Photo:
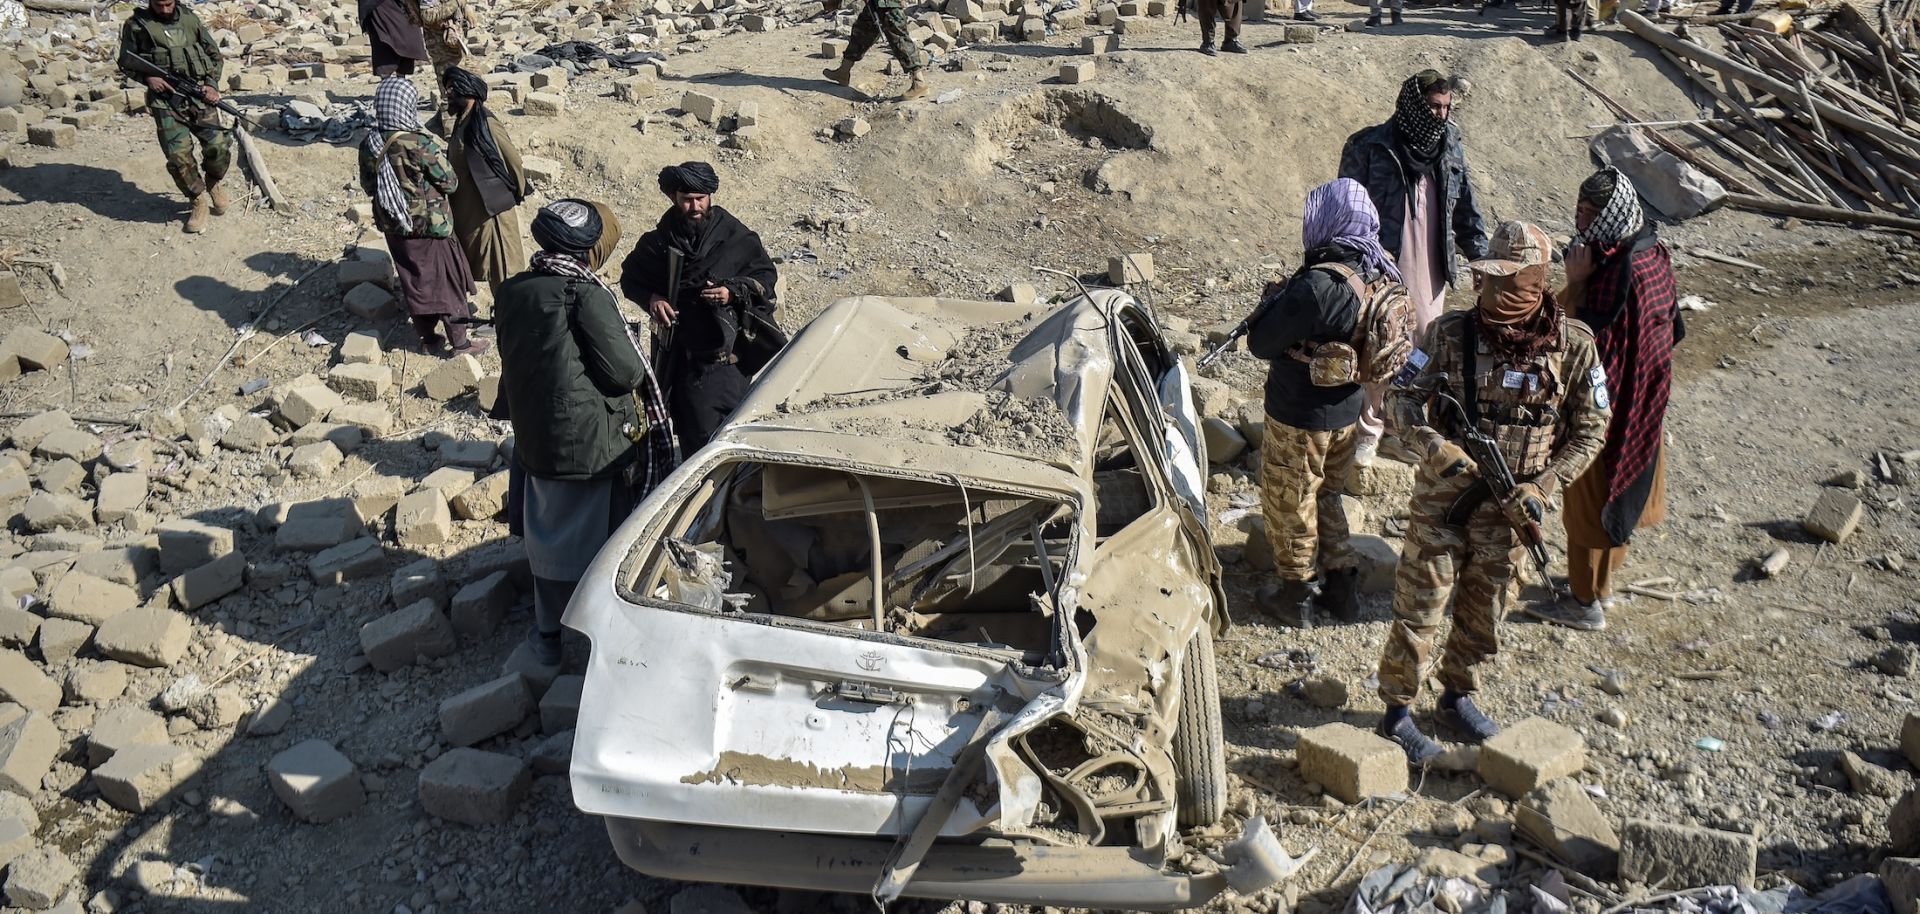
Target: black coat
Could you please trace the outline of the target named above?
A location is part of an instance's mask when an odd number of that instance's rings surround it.
[[[611,476],[639,456],[628,431],[641,425],[633,392],[641,385],[646,367],[627,332],[613,296],[596,283],[532,271],[519,274],[501,284],[494,307],[502,371],[499,397],[513,426],[517,459],[532,477],[585,481]]]
[[[741,307],[752,308],[771,318],[777,303],[775,299],[776,268],[758,236],[724,209],[715,205],[708,210],[707,224],[685,253],[678,295],[668,291],[668,248],[683,245],[689,239],[675,232],[681,221],[676,211],[669,209],[654,229],[642,235],[623,263],[621,289],[626,298],[644,306],[655,293],[672,301],[678,314],[673,337],[673,350],[708,360],[732,351],[738,331],[738,320],[729,307],[717,308],[700,301],[697,293],[710,281],[727,287]]]
[[[1271,421],[1311,431],[1339,430],[1358,421],[1364,398],[1361,384],[1322,387],[1311,382],[1307,364],[1287,354],[1297,343],[1352,342],[1361,302],[1341,277],[1312,265],[1330,262],[1342,262],[1370,280],[1357,254],[1343,247],[1332,246],[1308,252],[1306,263],[1248,333],[1249,352],[1270,362],[1264,397],[1265,412]]]
[[[1381,226],[1380,241],[1388,253],[1399,254],[1411,190],[1418,182],[1405,161],[1390,122],[1359,131],[1347,139],[1340,159],[1339,176],[1356,180],[1366,188],[1379,213]],[[1447,123],[1440,170],[1442,181],[1439,255],[1445,266],[1444,277],[1449,284],[1455,283],[1456,265],[1449,253],[1456,248],[1469,261],[1485,258],[1488,247],[1488,237],[1474,187],[1466,166],[1460,133],[1455,123]]]

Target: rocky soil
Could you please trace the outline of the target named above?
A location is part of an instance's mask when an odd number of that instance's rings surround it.
[[[388,299],[392,281],[354,180],[353,150],[271,129],[292,101],[327,112],[372,92],[348,6],[282,2],[203,5],[233,58],[231,95],[269,125],[257,139],[292,212],[248,207],[189,237],[146,121],[105,68],[113,28],[77,17],[30,22],[0,62],[0,262],[0,373],[22,371],[0,386],[0,592],[0,850],[11,904],[70,911],[863,910],[862,899],[671,885],[623,869],[598,824],[572,811],[565,776],[568,685],[514,679],[513,650],[525,623],[525,564],[497,516],[504,426],[481,418],[498,364],[421,356]],[[759,230],[781,262],[788,325],[847,293],[1050,296],[1071,287],[1040,265],[1104,282],[1111,255],[1151,252],[1154,275],[1132,288],[1159,307],[1177,345],[1194,352],[1297,251],[1297,200],[1331,175],[1344,136],[1383,117],[1405,72],[1434,64],[1473,81],[1459,114],[1489,214],[1568,231],[1589,128],[1610,118],[1558,70],[1573,65],[1653,117],[1691,117],[1689,99],[1628,40],[1604,33],[1580,45],[1535,44],[1536,13],[1416,10],[1405,30],[1374,35],[1249,25],[1247,58],[1203,59],[1152,2],[1103,27],[1055,10],[1053,35],[1013,42],[1031,16],[963,2],[919,37],[943,56],[931,102],[896,106],[819,82],[821,45],[847,33],[811,5],[661,1],[647,6],[487,6],[475,50],[491,65],[570,37],[664,55],[651,70],[503,76],[495,104],[536,170],[540,200],[579,193],[611,200],[634,238],[661,208],[652,180],[659,165],[699,157],[721,168],[721,202]],[[1759,875],[1817,887],[1879,865],[1891,805],[1913,776],[1898,743],[1913,697],[1919,408],[1911,396],[1920,253],[1904,240],[1722,212],[1668,229],[1686,291],[1713,303],[1690,317],[1670,427],[1668,522],[1640,537],[1624,578],[1677,598],[1635,596],[1599,636],[1510,623],[1487,707],[1505,722],[1540,715],[1585,735],[1586,761],[1573,778],[1605,822],[1640,818],[1754,834]],[[1360,873],[1393,861],[1520,886],[1538,872],[1511,831],[1517,805],[1464,772],[1429,774],[1406,799],[1341,804],[1295,770],[1299,733],[1332,720],[1369,727],[1380,707],[1370,684],[1388,610],[1376,591],[1363,625],[1296,632],[1262,623],[1250,600],[1261,573],[1243,560],[1251,456],[1215,468],[1213,507],[1237,623],[1219,652],[1235,783],[1233,821],[1264,812],[1292,850],[1321,853],[1291,884],[1217,909],[1316,912],[1342,905]],[[1404,479],[1386,471],[1356,504],[1383,579],[1404,511]],[[1259,365],[1232,354],[1200,388],[1207,413],[1241,426],[1259,395]],[[1859,499],[1862,519],[1844,543],[1820,545],[1801,521],[1828,492]],[[1089,82],[1061,84],[1061,63],[1087,63],[1083,41],[1118,32]],[[1759,262],[1764,273],[1692,256],[1697,248]],[[1755,564],[1784,548],[1788,564],[1768,578]]]

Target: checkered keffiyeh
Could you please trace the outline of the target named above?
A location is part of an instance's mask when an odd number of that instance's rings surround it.
[[[1588,243],[1602,246],[1615,244],[1637,235],[1646,221],[1637,191],[1629,179],[1616,168],[1608,167],[1601,172],[1613,177],[1613,190],[1598,216],[1580,236]]]
[[[1402,143],[1410,149],[1426,154],[1437,151],[1444,136],[1447,121],[1434,115],[1429,105],[1428,95],[1446,89],[1448,85],[1436,71],[1424,71],[1407,79],[1401,86],[1391,122]]]
[[[671,473],[681,459],[664,393],[637,340],[629,334],[628,340],[642,356],[640,360],[643,370],[641,383],[634,395],[646,424],[641,450],[639,473],[632,479],[635,498],[642,497]],[[592,282],[612,295],[613,291],[585,262],[569,254],[544,251],[531,257],[530,267],[535,272]]]
[[[421,132],[418,116],[420,97],[417,89],[410,80],[398,75],[389,75],[377,87],[374,100],[377,128],[368,132],[365,146],[379,162],[376,180],[376,195],[379,206],[405,231],[412,231],[412,222],[403,188],[387,154],[387,142],[397,132]]]
[[[1359,253],[1367,270],[1384,274],[1397,283],[1402,280],[1398,268],[1379,242],[1380,220],[1375,206],[1363,185],[1349,178],[1341,178],[1314,189],[1307,197],[1303,217],[1303,243],[1307,251],[1336,244]]]
[[[1596,244],[1597,267],[1588,284],[1586,305],[1579,315],[1593,326],[1597,351],[1605,370],[1614,410],[1600,459],[1606,476],[1608,502],[1618,500],[1651,467],[1661,443],[1671,387],[1672,357],[1677,327],[1677,295],[1669,250],[1650,232],[1640,232],[1623,243]],[[1632,534],[1630,519],[1624,529],[1606,531],[1619,544]],[[1631,193],[1631,186],[1622,179],[1619,188]]]

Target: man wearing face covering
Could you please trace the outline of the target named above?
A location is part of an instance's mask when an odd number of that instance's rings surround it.
[[[1451,595],[1453,621],[1439,665],[1441,717],[1470,742],[1485,742],[1501,729],[1472,702],[1485,668],[1498,652],[1497,626],[1521,548],[1515,523],[1543,520],[1553,494],[1581,475],[1601,451],[1611,413],[1607,384],[1590,329],[1567,316],[1546,285],[1551,253],[1544,231],[1529,223],[1507,222],[1495,233],[1488,258],[1469,264],[1482,281],[1476,308],[1445,313],[1431,324],[1421,347],[1431,359],[1409,385],[1393,389],[1388,405],[1406,446],[1420,456],[1393,601],[1394,618],[1379,668],[1379,693],[1388,708],[1378,732],[1399,744],[1415,766],[1431,762],[1442,749],[1413,722],[1410,711],[1435,648]],[[1462,445],[1461,417],[1435,393],[1444,391],[1465,408],[1467,420],[1494,440],[1519,485],[1505,503],[1493,499]]]
[[[520,156],[503,124],[485,104],[489,88],[481,77],[457,67],[448,70],[445,82],[445,95],[455,119],[448,132],[448,158],[459,181],[450,198],[454,228],[475,278],[486,282],[497,296],[501,283],[522,270],[526,263],[516,206],[527,198],[529,188]]]
[[[1456,279],[1455,251],[1470,262],[1486,256],[1487,238],[1475,188],[1467,169],[1460,130],[1452,120],[1456,81],[1432,69],[1410,76],[1399,88],[1395,112],[1389,122],[1358,132],[1345,142],[1338,174],[1364,184],[1380,216],[1380,244],[1394,255],[1413,308],[1416,340],[1445,308],[1447,289]],[[1362,467],[1370,466],[1384,431],[1383,386],[1370,386],[1360,420],[1355,464]]]
[[[662,169],[658,184],[672,204],[654,229],[643,235],[623,263],[621,290],[630,301],[646,306],[654,321],[655,339],[668,339],[662,374],[682,452],[689,455],[706,444],[744,397],[750,382],[735,351],[747,310],[770,322],[776,312],[776,268],[758,236],[727,211],[711,202],[720,182],[714,168],[703,162],[688,162]],[[670,288],[670,251],[680,251],[682,265],[677,288]]]
[[[502,284],[495,309],[503,377],[494,416],[513,424],[515,446],[509,521],[524,541],[535,582],[535,621],[526,645],[541,666],[556,667],[561,661],[560,617],[578,581],[604,542],[638,502],[677,462],[664,397],[628,331],[612,291],[597,275],[619,240],[619,225],[605,208],[589,201],[568,198],[545,206],[533,220],[532,235],[540,248],[529,269]]]

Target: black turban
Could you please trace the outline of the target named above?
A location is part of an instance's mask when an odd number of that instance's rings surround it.
[[[483,78],[461,68],[455,67],[449,69],[444,78],[447,95],[454,97],[471,99],[484,102],[489,94],[489,87]]]
[[[669,195],[679,192],[702,194],[713,194],[719,189],[719,178],[712,166],[704,162],[693,161],[663,168],[659,175],[659,185],[663,193]]]
[[[604,231],[604,222],[590,201],[568,198],[551,203],[541,209],[533,220],[531,231],[534,240],[544,250],[571,256],[585,261]]]

